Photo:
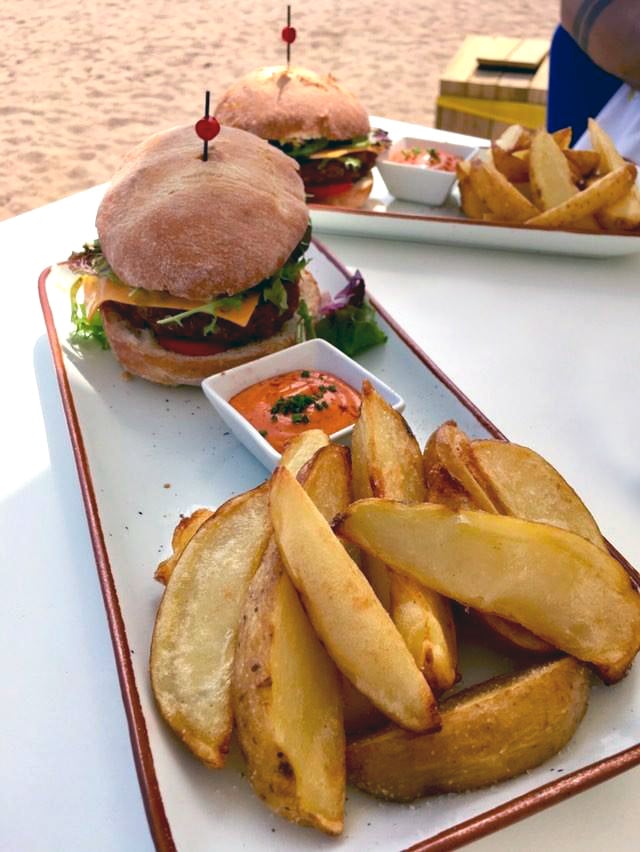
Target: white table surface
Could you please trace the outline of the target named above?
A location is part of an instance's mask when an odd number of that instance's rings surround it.
[[[3,734],[0,738],[0,850],[148,850],[152,848],[133,762],[109,636],[71,450],[37,296],[37,273],[95,235],[92,228],[100,187],[0,223],[0,265],[3,293],[3,328],[0,336],[3,389],[0,494],[0,537],[2,576],[0,650],[3,691]],[[604,532],[634,564],[640,563],[640,256],[602,261],[583,260],[326,236],[321,238],[348,265],[362,269],[369,289],[432,357],[510,438],[537,449],[559,468],[591,507]],[[638,768],[472,845],[475,850],[632,850],[638,849],[640,772]]]

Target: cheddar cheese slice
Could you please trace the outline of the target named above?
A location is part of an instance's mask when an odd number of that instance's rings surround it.
[[[111,301],[141,307],[168,308],[177,312],[195,309],[203,304],[202,300],[193,300],[177,297],[165,292],[145,290],[141,288],[132,288],[122,283],[103,276],[83,275],[82,282],[87,317],[89,321],[104,302]],[[216,312],[216,316],[243,327],[247,325],[257,306],[259,299],[259,293],[253,293],[244,297],[241,306],[225,310],[221,309]]]

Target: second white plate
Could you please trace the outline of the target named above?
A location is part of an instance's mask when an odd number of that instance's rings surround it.
[[[311,217],[315,232],[324,232],[355,236],[437,243],[507,250],[548,253],[600,258],[631,254],[640,252],[640,234],[601,234],[579,233],[563,230],[551,231],[520,226],[510,226],[467,219],[460,210],[456,188],[442,207],[433,207],[397,200],[389,192],[377,169],[373,169],[374,183],[371,195],[365,207],[358,210],[320,205],[311,205]],[[392,140],[405,136],[423,136],[438,141],[485,147],[489,144],[487,140],[400,121],[371,116],[371,125],[387,131]]]

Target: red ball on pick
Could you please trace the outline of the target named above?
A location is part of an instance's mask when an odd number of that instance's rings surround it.
[[[284,42],[288,44],[292,44],[295,41],[297,33],[295,28],[291,26],[285,26],[282,30],[281,35]]]
[[[216,118],[212,116],[207,116],[202,118],[196,123],[195,128],[197,135],[202,139],[208,142],[215,138],[220,133],[220,124]]]

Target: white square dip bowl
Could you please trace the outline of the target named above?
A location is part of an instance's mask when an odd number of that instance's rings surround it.
[[[389,191],[395,198],[433,206],[443,205],[456,181],[456,173],[432,169],[427,166],[396,162],[389,160],[389,155],[394,151],[415,148],[433,148],[456,156],[464,160],[472,159],[478,152],[478,148],[466,145],[441,142],[427,138],[403,137],[394,141],[389,149],[379,156],[376,164]]]
[[[239,441],[270,471],[278,465],[281,456],[249,421],[230,404],[229,400],[247,387],[263,380],[292,371],[305,370],[325,371],[341,379],[359,392],[365,379],[369,380],[378,393],[397,411],[403,411],[405,406],[404,400],[383,382],[351,358],[323,339],[313,339],[209,377],[202,381],[203,391],[214,408]],[[353,429],[353,424],[330,435],[332,441],[348,443]]]

